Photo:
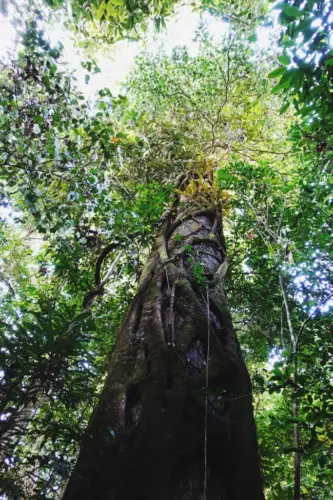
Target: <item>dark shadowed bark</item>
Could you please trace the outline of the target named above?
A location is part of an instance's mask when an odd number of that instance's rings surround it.
[[[187,499],[230,500],[263,500],[256,433],[252,409],[251,383],[234,330],[223,287],[223,278],[226,266],[226,257],[221,218],[217,209],[206,204],[187,201],[174,207],[167,217],[140,281],[138,292],[121,326],[105,386],[98,405],[91,419],[77,464],[63,496],[64,500],[179,500]],[[205,386],[208,368],[208,392]],[[208,443],[205,448],[205,431]]]

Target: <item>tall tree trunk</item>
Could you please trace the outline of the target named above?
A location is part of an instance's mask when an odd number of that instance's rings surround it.
[[[221,216],[217,209],[206,204],[187,201],[174,208],[167,217],[140,281],[138,292],[121,326],[104,389],[92,418],[73,473],[66,487],[63,500],[200,500],[263,500],[256,432],[253,416],[251,383],[234,330],[223,287],[223,276],[226,265],[226,257]]]

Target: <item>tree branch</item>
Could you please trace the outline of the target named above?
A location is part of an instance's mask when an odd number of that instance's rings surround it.
[[[323,305],[331,298],[333,297],[333,293],[329,295],[318,304],[315,308],[308,316],[303,323],[297,335],[296,340],[296,346],[298,346],[299,340],[302,333],[305,327],[308,322],[318,310]]]

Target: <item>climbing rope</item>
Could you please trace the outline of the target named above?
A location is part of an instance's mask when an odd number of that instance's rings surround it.
[[[205,391],[205,411],[204,434],[204,485],[203,500],[206,500],[207,488],[207,474],[208,470],[207,463],[207,439],[208,435],[207,431],[208,415],[208,395],[209,373],[209,367],[210,345],[210,317],[209,294],[209,288],[207,285],[207,301],[206,305],[207,309],[207,347],[206,368]]]

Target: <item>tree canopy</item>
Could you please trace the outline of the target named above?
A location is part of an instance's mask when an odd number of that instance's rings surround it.
[[[79,41],[90,47],[112,44],[122,38],[144,37],[147,24],[152,21],[161,30],[177,6],[177,2],[69,1],[35,1],[25,6],[15,1],[18,50],[3,58],[0,79],[0,337],[0,405],[1,459],[0,490],[4,498],[57,498],[71,472],[87,422],[100,394],[121,320],[138,287],[139,278],[165,212],[177,190],[179,175],[194,174],[184,194],[193,200],[207,195],[222,205],[229,263],[225,284],[236,330],[253,382],[255,417],[258,431],[266,499],[293,499],[295,487],[295,462],[300,461],[302,498],[328,499],[333,490],[332,455],[333,438],[332,329],[330,310],[333,304],[332,227],[332,107],[333,65],[332,34],[333,12],[331,2],[284,0],[271,9],[266,2],[193,2],[193,8],[228,22],[226,33],[217,42],[202,23],[196,32],[197,54],[193,55],[186,47],[176,47],[171,54],[142,52],[117,96],[107,88],[100,89],[93,103],[83,95],[63,57],[61,44],[52,46],[45,32],[51,11],[76,33]],[[272,45],[264,49],[257,40],[261,28],[270,29]],[[97,62],[87,56],[82,62],[88,75],[98,71]],[[194,262],[193,271],[199,285],[205,286],[204,270]],[[9,7],[4,1],[1,9],[5,15]]]

